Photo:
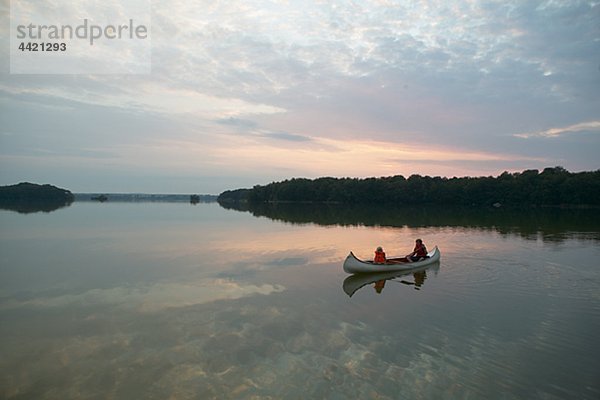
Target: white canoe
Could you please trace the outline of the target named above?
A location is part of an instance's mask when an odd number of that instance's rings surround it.
[[[363,261],[359,259],[351,252],[350,253],[345,260],[343,266],[344,271],[348,273],[363,273],[386,272],[410,270],[431,264],[440,260],[440,252],[437,246],[428,253],[428,257],[422,260],[414,262],[376,264],[371,261]]]

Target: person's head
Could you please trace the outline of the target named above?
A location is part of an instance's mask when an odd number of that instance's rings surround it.
[[[383,250],[381,246],[378,246],[376,250],[378,252],[382,252]]]
[[[416,239],[416,243],[418,244],[422,244],[422,240],[420,239]]]

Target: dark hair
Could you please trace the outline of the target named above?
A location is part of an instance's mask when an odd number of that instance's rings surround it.
[[[422,243],[422,241],[420,238],[415,240],[417,241],[415,242],[419,242]]]

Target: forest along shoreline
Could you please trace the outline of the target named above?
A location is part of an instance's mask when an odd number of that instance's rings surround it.
[[[326,177],[314,179],[294,178],[265,185],[257,185],[250,189],[227,190],[219,195],[218,200],[221,205],[226,206],[235,203],[246,203],[253,205],[264,203],[318,203],[341,204],[385,204],[401,206],[408,205],[434,205],[506,207],[512,208],[531,207],[600,208],[600,170],[595,171],[572,173],[561,167],[549,167],[540,172],[536,169],[513,173],[505,172],[496,177],[470,177],[452,178],[411,175],[408,179],[401,175],[377,178],[340,178]]]

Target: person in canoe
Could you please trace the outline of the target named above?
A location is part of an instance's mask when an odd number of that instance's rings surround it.
[[[374,260],[373,262],[377,264],[382,264],[386,263],[386,256],[381,246],[380,246],[376,248]]]
[[[421,239],[416,239],[414,251],[405,257],[410,262],[415,262],[428,257],[427,256],[428,252],[425,245],[422,241]]]
[[[419,261],[428,257],[428,252],[426,248],[421,239],[416,239],[415,249],[409,254],[404,257],[400,258],[395,258],[386,260],[386,264],[401,264]]]

